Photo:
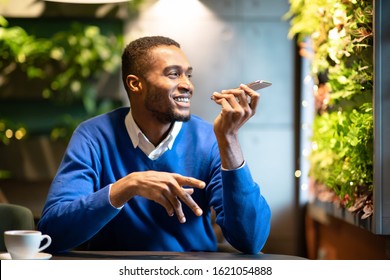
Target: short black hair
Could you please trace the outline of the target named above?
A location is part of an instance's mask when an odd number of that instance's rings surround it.
[[[152,57],[150,55],[150,49],[160,46],[175,46],[180,48],[180,44],[174,40],[170,38],[162,36],[148,36],[146,37],[142,37],[131,42],[126,46],[123,52],[122,57],[122,79],[126,89],[126,77],[129,75],[143,76],[146,71],[147,71],[151,61],[152,61]]]

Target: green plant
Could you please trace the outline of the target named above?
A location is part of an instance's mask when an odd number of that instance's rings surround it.
[[[373,16],[372,1],[354,0],[290,0],[291,7],[285,18],[290,20],[291,24],[289,36],[296,38],[301,47],[300,54],[311,60],[311,71],[318,88],[315,92],[317,113],[313,121],[313,135],[312,140],[313,148],[309,158],[311,166],[310,174],[316,182],[324,185],[336,194],[341,204],[355,211],[362,209],[354,204],[363,196],[370,204],[373,187],[373,118],[372,109],[373,87],[373,43],[372,20]]]
[[[49,38],[38,38],[29,34],[22,28],[18,26],[10,27],[6,19],[0,16],[0,88],[3,88],[0,98],[18,98],[18,90],[14,90],[20,83],[24,83],[25,88],[32,84],[36,90],[28,90],[27,96],[23,96],[24,99],[37,99],[48,100],[54,104],[58,103],[75,104],[81,103],[84,111],[83,116],[75,116],[71,113],[64,115],[51,131],[51,135],[53,139],[65,138],[69,137],[75,127],[80,121],[113,108],[115,102],[110,98],[102,98],[97,95],[96,85],[104,75],[115,72],[119,68],[121,51],[123,43],[123,36],[103,35],[98,26],[75,23],[67,30],[58,32]],[[22,124],[15,126],[12,120],[4,119],[0,121],[0,140],[4,143],[8,143],[18,129],[23,128],[26,136],[29,130]]]
[[[44,75],[44,71],[43,67],[49,60],[47,54],[50,50],[52,46],[52,41],[45,39],[39,39],[29,34],[22,28],[18,26],[12,27],[8,27],[8,22],[4,17],[0,16],[0,71],[2,80],[1,84],[7,83],[7,75],[19,67],[22,72],[25,72],[28,78],[42,78]]]
[[[372,109],[371,104],[366,103],[359,110],[332,112],[324,112],[321,117],[314,118],[313,129],[313,135],[312,139],[313,151],[310,157],[311,163],[311,175],[317,180],[333,190],[343,201],[347,207],[352,206],[356,198],[372,192],[373,186],[373,132]]]
[[[59,32],[53,36],[53,47],[50,53],[52,58],[57,60],[61,75],[56,75],[48,88],[44,89],[43,94],[44,98],[52,98],[62,101],[69,102],[81,100],[86,113],[82,118],[74,118],[69,114],[64,116],[61,124],[52,130],[51,136],[53,139],[64,138],[68,138],[76,126],[84,119],[111,110],[114,106],[113,102],[109,99],[99,99],[96,93],[96,84],[102,75],[102,72],[111,73],[117,70],[120,63],[121,48],[123,43],[121,37],[108,37],[101,34],[99,28],[95,26],[83,26],[80,24],[73,24],[70,33],[67,31]]]

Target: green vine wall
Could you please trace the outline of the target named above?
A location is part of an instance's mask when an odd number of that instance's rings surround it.
[[[309,157],[310,163],[310,175],[314,182],[316,199],[335,202],[353,212],[360,213],[362,219],[369,217],[373,211],[372,201],[373,181],[373,110],[372,106],[373,94],[373,1],[357,0],[290,0],[291,7],[286,17],[291,23],[289,37],[296,38],[300,48],[300,54],[311,61],[311,73],[315,82],[314,94],[316,114],[313,121],[312,132],[312,151]]]

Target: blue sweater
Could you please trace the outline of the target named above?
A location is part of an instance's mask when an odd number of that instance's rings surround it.
[[[90,250],[182,251],[216,251],[217,245],[210,219],[210,207],[216,210],[216,220],[228,242],[237,249],[245,253],[258,253],[265,244],[270,228],[270,208],[260,192],[259,186],[253,181],[247,164],[242,168],[232,171],[221,171],[220,157],[212,125],[193,115],[189,122],[185,122],[172,147],[156,160],[151,160],[138,148],[134,148],[126,129],[124,120],[129,108],[121,108],[86,121],[75,130],[58,171],[52,183],[38,227],[42,232],[52,237],[52,244],[48,250],[52,252],[66,251],[88,241]],[[122,209],[116,209],[109,202],[109,185],[130,173],[145,170],[172,172],[201,179],[207,184],[204,190],[195,189],[193,198],[203,210],[203,216],[197,217],[183,202],[183,208],[187,221],[182,225],[176,217],[169,217],[162,206],[145,198],[137,196],[128,201]]]

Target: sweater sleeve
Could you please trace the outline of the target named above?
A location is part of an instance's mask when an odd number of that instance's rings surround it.
[[[221,171],[222,185],[222,207],[216,207],[217,218],[216,222],[220,225],[222,231],[227,241],[235,248],[245,253],[255,254],[260,252],[264,245],[269,235],[270,227],[271,212],[269,206],[264,198],[261,194],[259,185],[253,181],[248,165],[246,163],[242,168],[228,171],[224,170]]]
[[[100,186],[99,165],[99,156],[97,151],[88,138],[88,136],[76,130],[69,144],[56,176],[52,182],[46,203],[43,210],[42,216],[38,224],[38,229],[44,233],[52,236],[52,243],[47,251],[56,252],[65,251],[75,247],[83,243],[88,240],[93,236],[117,214],[120,210],[111,205],[109,199],[109,185],[105,186]]]

